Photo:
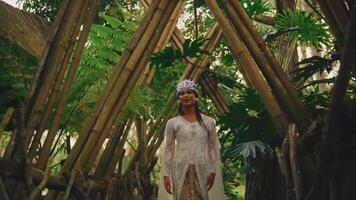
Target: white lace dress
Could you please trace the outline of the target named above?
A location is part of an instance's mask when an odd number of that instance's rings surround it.
[[[215,173],[215,167],[217,158],[216,145],[216,129],[215,120],[207,116],[203,115],[202,116],[204,123],[209,131],[206,130],[205,127],[201,126],[198,121],[192,123],[188,121],[179,115],[167,121],[165,132],[165,137],[164,152],[165,156],[163,162],[164,176],[168,176],[172,177],[173,185],[173,195],[175,200],[179,200],[185,176],[190,164],[194,165],[195,167],[200,189],[203,195],[204,200],[208,200],[207,181],[208,173]]]

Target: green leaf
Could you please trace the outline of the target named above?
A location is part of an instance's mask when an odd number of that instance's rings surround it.
[[[326,24],[316,20],[313,18],[312,13],[308,14],[304,11],[300,10],[291,11],[291,10],[284,11],[276,17],[276,26],[278,35],[282,35],[288,32],[288,36],[295,39],[303,44],[316,47],[314,48],[319,48],[323,45],[329,46],[330,42],[330,37],[328,33],[327,34]]]

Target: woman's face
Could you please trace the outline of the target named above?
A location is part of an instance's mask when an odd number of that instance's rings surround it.
[[[191,90],[184,90],[179,93],[179,101],[182,106],[191,106],[195,104],[196,98],[195,93]]]

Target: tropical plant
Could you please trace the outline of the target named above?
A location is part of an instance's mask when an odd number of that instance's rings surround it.
[[[271,9],[269,3],[269,1],[263,0],[257,0],[253,1],[247,0],[242,0],[241,2],[244,7],[246,11],[249,16],[256,16],[261,15],[267,13],[269,13]]]
[[[313,56],[305,59],[295,64],[299,67],[297,68],[291,73],[292,79],[297,88],[304,88],[311,85],[326,82],[324,81],[332,82],[333,80],[332,78],[323,80],[311,81],[307,82],[313,75],[317,73],[321,74],[323,73],[330,74],[336,61],[340,60],[340,53],[337,51],[333,51],[324,56],[325,57],[317,56]]]
[[[300,42],[301,44],[309,46],[313,46],[319,49],[324,45],[329,46],[330,44],[330,36],[327,31],[326,24],[316,20],[313,17],[313,13],[308,14],[304,11],[296,9],[295,11],[287,10],[284,11],[276,17],[276,31],[270,34],[265,38],[268,38],[268,41],[281,35],[288,32],[289,37],[293,38]]]
[[[37,15],[43,17],[52,22],[53,22],[56,16],[59,9],[60,5],[63,0],[17,0],[17,3],[22,6],[24,10],[28,11]],[[109,6],[115,2],[114,0],[101,0],[100,3],[99,7],[99,11],[103,11],[109,8]]]
[[[203,53],[209,55],[210,53],[203,49],[202,50],[202,46],[206,43],[206,41],[210,39],[203,38],[199,38],[195,40],[193,40],[187,39],[183,44],[183,49],[181,50],[175,48],[171,46],[170,46],[166,48],[162,51],[154,54],[153,55],[151,59],[151,65],[155,65],[159,68],[164,67],[168,67],[172,66],[175,61],[179,61],[187,57],[200,59]]]

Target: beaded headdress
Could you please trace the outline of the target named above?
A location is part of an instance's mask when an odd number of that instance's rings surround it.
[[[177,94],[178,96],[180,92],[184,90],[191,90],[196,92],[197,93],[198,93],[197,86],[194,82],[194,81],[186,79],[184,80],[177,85],[176,92],[177,90]]]

